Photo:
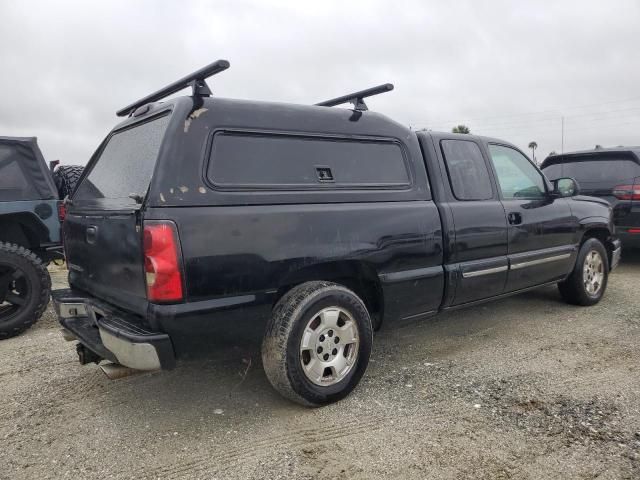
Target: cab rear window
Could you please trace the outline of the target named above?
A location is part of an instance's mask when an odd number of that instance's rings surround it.
[[[98,159],[92,166],[90,171],[79,186],[74,196],[74,200],[120,200],[124,203],[136,203],[135,196],[144,197],[148,189],[156,162],[163,137],[169,121],[169,114],[115,133],[109,138]]]

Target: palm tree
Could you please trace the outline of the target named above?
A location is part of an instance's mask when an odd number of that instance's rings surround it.
[[[532,151],[532,155],[534,163],[536,162],[535,155],[535,151],[538,146],[536,142],[534,141],[533,141],[529,143],[528,148],[530,148]]]
[[[461,124],[460,125],[454,126],[452,130],[452,133],[456,133],[469,134],[471,133],[469,127],[465,125]]]

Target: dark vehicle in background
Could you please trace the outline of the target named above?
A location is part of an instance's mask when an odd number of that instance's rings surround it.
[[[374,330],[399,319],[414,319],[555,283],[567,302],[592,306],[603,297],[609,272],[619,260],[620,244],[613,234],[611,209],[605,201],[575,197],[575,183],[569,178],[550,183],[523,153],[505,141],[468,135],[414,131],[366,108],[364,97],[393,89],[389,84],[317,104],[304,105],[212,98],[204,78],[228,68],[228,62],[219,61],[118,112],[127,118],[113,129],[91,159],[69,207],[63,228],[71,288],[52,292],[65,337],[76,339],[81,363],[109,361],[140,370],[170,369],[198,345],[207,344],[251,318],[267,322],[262,347],[263,366],[272,385],[287,398],[308,405],[323,405],[343,398],[356,386],[368,365]],[[157,101],[183,88],[192,87],[192,96]],[[354,109],[329,108],[350,101]]]
[[[562,177],[571,177],[577,181],[581,194],[603,198],[612,205],[617,235],[626,247],[640,247],[640,147],[619,147],[615,148],[597,148],[593,150],[565,153],[561,155],[554,155],[547,157],[541,165],[541,169],[550,180]]]
[[[82,167],[70,166],[58,166],[53,173],[47,165],[38,147],[35,137],[0,137],[0,339],[12,337],[24,331],[37,321],[48,304],[51,284],[46,266],[50,261],[63,258],[60,235],[62,207],[59,194],[70,194],[79,178]]]

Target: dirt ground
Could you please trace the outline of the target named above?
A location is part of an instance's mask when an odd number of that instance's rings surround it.
[[[564,305],[553,287],[466,310],[442,315],[422,322],[396,326],[375,336],[372,364],[359,387],[347,400],[322,409],[305,409],[280,398],[271,388],[261,368],[258,345],[250,342],[215,351],[210,358],[181,364],[176,370],[109,381],[95,365],[79,366],[73,345],[62,340],[51,309],[36,327],[21,336],[0,343],[0,479],[64,478],[261,479],[467,478],[640,479],[640,252],[626,252],[622,266],[612,274],[605,298],[597,307],[583,308]],[[57,283],[64,282],[64,272],[55,272]]]

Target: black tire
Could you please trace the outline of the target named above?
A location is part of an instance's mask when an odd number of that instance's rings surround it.
[[[39,257],[29,250],[14,244],[0,242],[0,340],[18,335],[33,325],[40,317],[48,305],[51,287],[51,281],[48,271]],[[12,304],[5,300],[10,296],[12,297]],[[21,299],[21,304],[16,303],[16,297]]]
[[[363,301],[354,293],[343,286],[333,283],[321,281],[314,281],[302,284],[290,290],[277,303],[267,326],[262,346],[262,355],[264,370],[270,382],[277,391],[290,400],[306,406],[320,406],[339,401],[350,393],[358,384],[368,365],[373,339],[371,319]],[[303,355],[300,347],[303,334],[309,323],[324,310],[333,308],[337,308],[349,315],[349,324],[357,328],[358,344],[352,365],[340,380],[330,385],[317,385],[308,378],[303,369]],[[346,358],[348,347],[345,346],[343,352]],[[339,339],[334,338],[337,344]]]
[[[53,175],[54,181],[58,190],[59,198],[62,199],[72,195],[76,188],[81,175],[84,169],[82,166],[66,165],[60,165],[54,170]]]
[[[590,238],[585,241],[580,248],[573,271],[565,281],[559,283],[558,286],[562,298],[568,303],[576,305],[587,306],[593,305],[599,302],[604,294],[607,286],[609,270],[609,265],[607,252],[601,241],[595,238]],[[585,263],[591,252],[596,252],[599,256],[602,262],[602,281],[598,283],[601,285],[596,292],[590,293],[585,285],[585,280],[589,281],[589,277],[585,278]]]

